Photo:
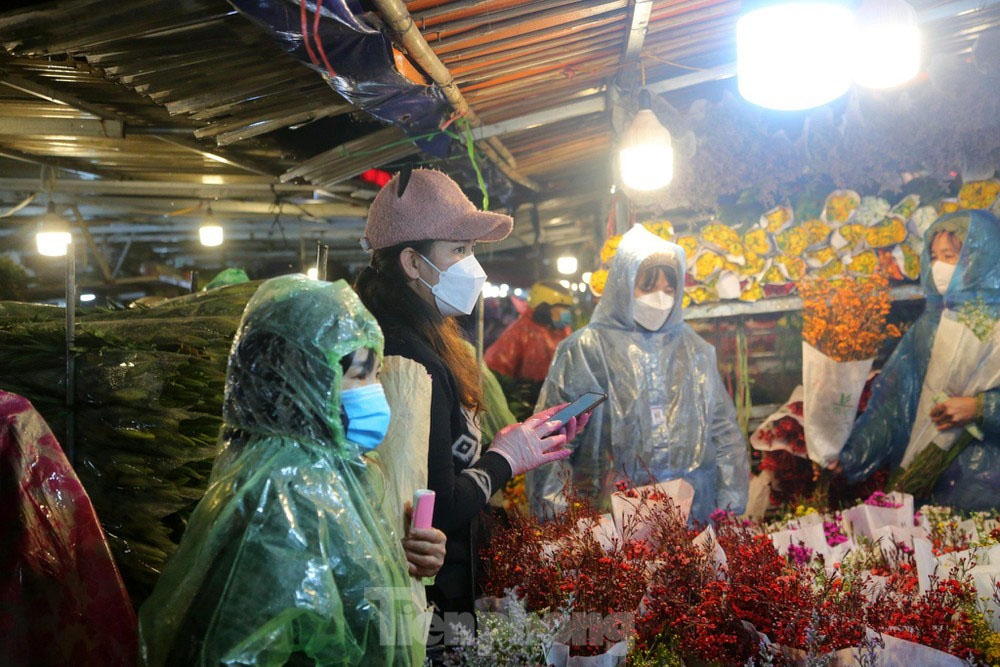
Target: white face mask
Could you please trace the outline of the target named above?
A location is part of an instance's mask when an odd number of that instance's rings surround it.
[[[439,272],[438,284],[432,286],[422,279],[418,278],[423,284],[430,288],[439,311],[444,316],[469,315],[474,308],[486,280],[486,274],[474,255],[469,255],[442,271],[421,254],[420,257]]]
[[[674,305],[674,297],[658,290],[651,293],[636,297],[633,304],[633,318],[637,324],[650,331],[658,331],[666,321]]]
[[[938,291],[941,295],[945,294],[951,281],[953,275],[956,269],[956,265],[949,264],[941,261],[935,261],[931,263],[931,270],[933,282]]]

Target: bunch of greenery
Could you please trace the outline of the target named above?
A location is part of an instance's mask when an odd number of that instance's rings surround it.
[[[137,606],[148,594],[168,556],[175,550],[190,514],[206,488],[216,450],[221,422],[227,358],[242,312],[258,284],[245,283],[167,301],[150,308],[80,313],[75,334],[75,466],[79,477],[92,500],[126,584]],[[29,398],[62,442],[66,433],[64,308],[0,301],[0,388]]]

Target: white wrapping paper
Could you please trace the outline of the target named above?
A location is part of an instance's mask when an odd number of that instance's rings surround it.
[[[811,460],[825,468],[836,461],[852,429],[863,389],[874,359],[858,361],[838,362],[823,354],[807,343],[803,342],[803,419],[807,451]]]

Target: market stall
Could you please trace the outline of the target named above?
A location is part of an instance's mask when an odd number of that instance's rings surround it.
[[[452,449],[471,458],[517,415],[534,413],[559,384],[610,395],[584,435],[595,474],[581,485],[609,490],[599,505],[580,488],[564,487],[560,511],[544,521],[527,510],[535,499],[518,478],[500,494],[479,476],[473,481],[493,502],[478,537],[478,635],[424,618],[429,643],[459,643],[449,660],[472,665],[1000,664],[1000,515],[995,435],[1000,431],[1000,222],[1000,5],[990,1],[868,0],[851,6],[612,0],[380,0],[332,3],[301,0],[151,0],[139,3],[17,1],[0,13],[0,393],[29,402],[48,425],[40,460],[57,462],[49,479],[29,463],[11,469],[36,528],[68,498],[71,518],[38,533],[57,546],[81,535],[80,566],[97,573],[90,582],[40,547],[9,570],[45,582],[52,614],[91,619],[96,599],[123,607],[109,645],[80,629],[63,641],[28,621],[28,597],[10,573],[0,590],[19,605],[0,612],[0,645],[12,646],[11,664],[39,662],[41,642],[78,662],[132,664],[135,609],[147,600],[203,498],[219,451],[227,361],[246,305],[263,279],[301,272],[318,281],[352,280],[375,263],[359,243],[372,201],[393,181],[400,201],[416,169],[438,169],[457,183],[469,206],[513,218],[511,236],[475,250],[484,271],[461,277],[486,299],[457,325],[482,359],[486,338],[496,338],[536,282],[561,287],[543,329],[552,339],[532,365],[530,392],[482,373],[484,417]],[[737,516],[710,495],[723,485],[741,509],[750,468],[748,512]],[[589,324],[625,333],[574,348]],[[648,296],[654,315],[640,322],[632,306]],[[79,594],[99,579],[103,587],[58,601],[62,585]],[[408,530],[403,516],[392,516],[393,539]],[[622,240],[641,230],[638,250]],[[549,378],[553,354],[563,376]]]

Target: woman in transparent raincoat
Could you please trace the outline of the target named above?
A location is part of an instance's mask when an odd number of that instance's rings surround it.
[[[850,482],[865,480],[886,464],[895,469],[902,462],[909,443],[939,326],[945,311],[959,312],[970,306],[990,313],[994,322],[1000,311],[1000,222],[987,211],[974,210],[956,212],[942,216],[927,230],[921,260],[921,283],[926,295],[926,308],[900,341],[875,382],[867,410],[859,417],[840,456],[839,465]],[[942,472],[931,494],[935,503],[973,510],[1000,508],[1000,388],[995,387],[972,396],[951,396],[931,409],[930,418],[939,430],[959,429],[973,421],[979,425],[984,436],[982,440],[973,439]],[[942,243],[938,236],[948,236],[960,242]],[[956,250],[948,245],[959,246],[957,256],[947,257]]]
[[[356,367],[341,368],[345,357],[365,348],[377,366],[384,342],[378,326],[347,284],[313,281],[301,276],[286,276],[264,282],[248,304],[230,355],[227,379],[222,450],[215,463],[207,493],[194,512],[179,547],[140,613],[140,659],[148,665],[272,665],[295,664],[338,665],[420,665],[424,654],[424,634],[415,631],[406,556],[387,519],[400,508],[382,508],[360,453],[380,443],[388,422],[388,409],[357,412],[342,404],[342,382]]]
[[[576,491],[594,500],[605,511],[618,481],[627,478],[637,485],[683,478],[695,488],[691,518],[704,523],[716,507],[742,513],[748,499],[749,465],[745,438],[737,425],[734,404],[724,388],[717,366],[715,349],[684,323],[681,293],[685,271],[684,249],[637,226],[625,234],[612,262],[606,287],[590,323],[560,344],[541,392],[537,409],[570,401],[587,391],[607,392],[608,400],[593,411],[590,424],[570,458],[528,474],[528,493],[535,511],[542,514],[561,509],[563,484],[570,479]],[[664,266],[674,275],[672,289],[655,289],[646,272]]]

